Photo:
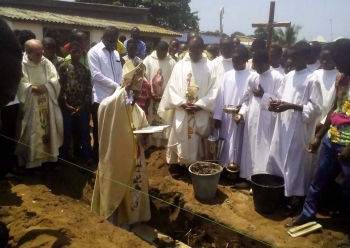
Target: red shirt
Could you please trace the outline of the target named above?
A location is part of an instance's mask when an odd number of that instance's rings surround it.
[[[144,80],[142,85],[142,89],[138,99],[136,101],[137,104],[143,109],[147,116],[148,114],[148,109],[146,109],[146,104],[148,100],[149,99],[150,99],[152,95],[151,88],[150,84],[145,80]]]

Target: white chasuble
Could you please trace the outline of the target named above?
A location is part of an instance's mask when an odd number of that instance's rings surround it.
[[[27,54],[23,54],[22,69],[23,76],[18,88],[17,95],[21,103],[21,107],[24,113],[21,125],[21,131],[19,139],[19,143],[14,154],[18,155],[19,165],[28,168],[40,167],[44,162],[56,162],[59,154],[59,148],[63,142],[63,121],[61,111],[57,100],[60,93],[60,85],[58,81],[58,75],[55,67],[50,61],[43,57],[40,63],[36,64],[29,60]],[[32,91],[32,86],[39,86],[44,84],[48,91],[43,94],[37,94]]]
[[[167,162],[171,164],[180,164],[189,165],[197,161],[204,154],[201,154],[201,137],[207,137],[209,130],[209,119],[210,115],[214,110],[217,93],[217,86],[216,73],[213,64],[204,56],[197,62],[192,62],[187,52],[185,57],[175,65],[175,66],[159,106],[158,113],[170,127],[170,133],[168,143]],[[203,109],[193,114],[188,114],[181,106],[187,102],[193,103]]]

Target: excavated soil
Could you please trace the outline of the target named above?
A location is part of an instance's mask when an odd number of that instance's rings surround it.
[[[165,162],[165,150],[148,150],[148,169],[151,200],[152,219],[147,224],[160,231],[192,247],[253,247],[257,248],[270,246],[291,248],[296,247],[319,247],[327,248],[336,247],[337,242],[341,240],[350,223],[349,217],[330,218],[326,216],[320,216],[319,223],[323,226],[322,230],[304,237],[291,239],[283,225],[287,221],[278,214],[262,216],[254,211],[252,196],[246,191],[233,191],[226,180],[220,180],[215,199],[203,201],[195,198],[189,174],[177,181],[172,179],[168,170],[168,166]],[[25,175],[21,181],[1,181],[0,186],[0,217],[10,230],[10,247],[154,247],[133,234],[112,225],[90,211],[94,174],[71,165],[63,165],[59,170],[55,170],[43,168]]]

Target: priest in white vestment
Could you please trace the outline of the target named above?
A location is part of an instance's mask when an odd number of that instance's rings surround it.
[[[60,91],[60,84],[58,80],[58,75],[55,66],[47,59],[43,56],[43,46],[39,40],[30,40],[25,43],[25,53],[23,57],[22,66],[22,79],[19,85],[17,95],[21,105],[24,115],[21,125],[21,131],[19,139],[19,143],[14,154],[18,155],[19,165],[28,168],[40,167],[44,162],[56,162],[59,154],[59,148],[63,143],[63,121],[61,111],[57,101]]]
[[[225,166],[229,163],[234,162],[240,164],[240,158],[242,142],[241,136],[243,136],[244,124],[237,124],[234,120],[235,113],[226,113],[223,109],[223,105],[231,105],[239,107],[243,104],[243,96],[246,84],[246,81],[250,74],[249,68],[247,65],[247,61],[249,57],[249,51],[243,46],[239,45],[234,49],[231,64],[233,64],[233,69],[225,73],[221,81],[219,80],[218,94],[213,117],[215,121],[215,127],[220,129],[220,136],[224,137],[225,141],[220,161],[220,165]]]
[[[312,175],[312,155],[306,151],[308,144],[313,138],[315,133],[316,123],[322,112],[322,96],[321,87],[317,77],[307,69],[306,62],[307,55],[310,53],[310,44],[301,41],[297,43],[292,47],[291,58],[295,70],[288,73],[285,79],[285,87],[281,101],[272,101],[270,104],[270,111],[278,112],[277,119],[269,153],[268,168],[268,172],[276,175],[283,176],[285,181],[285,196],[289,197],[289,201],[281,213],[286,216],[293,214],[302,203],[302,199],[306,194],[309,187]]]
[[[95,212],[116,225],[129,230],[131,224],[147,221],[151,218],[149,197],[148,196],[148,180],[146,168],[146,163],[144,155],[143,138],[141,134],[133,134],[133,131],[149,126],[144,111],[135,103],[142,89],[143,75],[142,69],[136,71],[136,73],[131,82],[122,82],[129,86],[123,87],[118,87],[112,95],[104,99],[99,106],[98,115],[99,127],[98,125],[99,147],[99,158],[98,173],[96,179],[93,195],[91,209]]]
[[[203,53],[204,43],[202,37],[194,37],[189,43],[189,51],[182,60],[178,62],[175,66],[159,106],[158,113],[164,120],[167,124],[171,125],[170,134],[168,142],[167,161],[170,164],[190,165],[198,160],[204,155],[200,153],[201,137],[207,137],[209,130],[209,117],[214,110],[217,93],[217,86],[216,73],[213,65]],[[181,170],[181,168],[176,169]]]
[[[253,174],[258,173],[266,173],[266,168],[270,146],[276,119],[275,114],[274,114],[268,110],[270,99],[281,99],[284,84],[283,83],[284,77],[278,72],[270,68],[268,52],[264,50],[259,50],[254,54],[253,61],[256,72],[252,73],[247,80],[246,88],[244,94],[244,99],[242,107],[239,113],[241,117],[241,121],[245,121],[245,125],[242,154],[240,169],[240,177],[244,180],[234,185],[238,188],[245,188],[249,186],[248,182]]]
[[[152,97],[151,102],[148,113],[149,113],[149,117],[148,121],[152,126],[156,126],[165,125],[164,121],[157,113],[160,101],[162,98],[162,96],[170,77],[173,69],[176,63],[176,61],[172,58],[168,52],[169,44],[161,40],[157,46],[156,51],[153,51],[143,62],[146,67],[146,71],[145,76],[147,80],[151,85]],[[154,146],[158,147],[162,145],[166,146],[169,134],[168,129],[162,133],[156,133],[151,135],[148,144],[148,146],[156,145]]]

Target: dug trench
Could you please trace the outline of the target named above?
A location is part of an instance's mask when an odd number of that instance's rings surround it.
[[[168,166],[165,162],[165,150],[154,149],[147,151],[147,167],[149,179],[149,191],[151,201],[152,219],[146,224],[163,233],[192,247],[266,247],[270,245],[276,247],[322,247],[327,248],[336,247],[337,241],[341,240],[349,222],[349,217],[331,218],[321,215],[319,221],[323,226],[322,230],[307,236],[293,239],[287,233],[283,225],[287,220],[280,217],[278,213],[267,216],[262,216],[254,211],[253,200],[248,191],[233,191],[225,181],[220,181],[215,198],[211,200],[199,200],[194,197],[190,176],[186,176],[180,180],[175,180],[170,177]],[[150,245],[131,233],[115,227],[100,217],[90,212],[89,206],[91,202],[94,182],[94,175],[88,171],[66,164],[56,171],[51,169],[42,168],[23,177],[21,181],[2,182],[0,193],[0,216],[10,229],[12,247],[139,247],[151,247]],[[187,211],[181,210],[179,206]]]

